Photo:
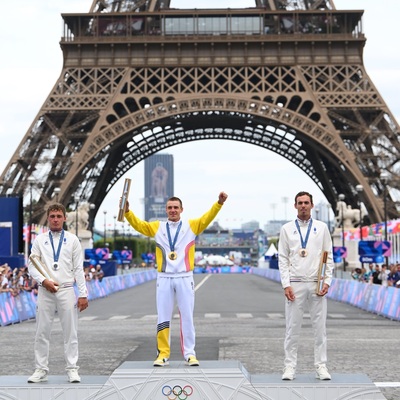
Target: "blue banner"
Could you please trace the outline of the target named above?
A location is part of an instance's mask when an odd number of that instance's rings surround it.
[[[346,258],[347,256],[347,248],[345,247],[340,247],[334,246],[333,249],[333,259],[334,263],[338,263],[342,262],[343,258]]]
[[[391,242],[387,241],[360,241],[359,244],[358,249],[360,257],[369,257],[373,258],[378,257],[389,257],[391,254]],[[367,260],[363,262],[368,262]]]

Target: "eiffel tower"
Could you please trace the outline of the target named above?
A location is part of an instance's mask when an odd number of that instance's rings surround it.
[[[61,188],[59,201],[71,209],[76,207],[76,196],[83,202],[94,203],[96,211],[107,194],[120,178],[135,165],[156,152],[187,141],[221,139],[250,143],[281,155],[305,172],[318,186],[334,207],[340,194],[344,194],[349,204],[358,206],[357,184],[363,186],[362,200],[367,208],[371,223],[397,217],[397,202],[399,198],[399,126],[365,70],[363,63],[363,50],[366,40],[362,27],[362,10],[336,10],[333,0],[255,0],[255,7],[242,9],[171,9],[169,0],[93,0],[89,13],[63,14],[64,32],[60,42],[64,58],[61,74],[36,117],[1,175],[0,195],[23,196],[25,205],[29,204],[29,186],[33,179],[42,182],[32,212],[32,222],[45,223],[45,207],[54,200],[55,188]]]

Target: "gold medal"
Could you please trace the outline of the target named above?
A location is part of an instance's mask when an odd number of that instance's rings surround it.
[[[302,257],[307,257],[308,254],[306,249],[303,248],[299,250],[299,255]]]
[[[174,251],[178,236],[179,233],[182,225],[182,221],[180,221],[175,233],[174,239],[172,240],[170,232],[170,228],[169,223],[166,223],[166,228],[168,236],[169,243],[171,252],[168,255],[169,259],[172,260],[176,260],[177,258],[177,253]]]

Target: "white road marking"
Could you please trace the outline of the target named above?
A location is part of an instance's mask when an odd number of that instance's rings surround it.
[[[79,320],[82,321],[90,321],[94,320],[98,318],[97,316],[89,316],[85,317],[80,317]]]
[[[221,314],[219,313],[207,313],[203,316],[206,318],[220,318],[221,316]]]
[[[284,315],[285,314],[279,313],[266,313],[267,317],[273,319],[281,319],[285,318]]]
[[[253,314],[249,313],[238,313],[236,314],[237,318],[246,319],[248,319],[253,318]]]
[[[140,318],[142,320],[157,320],[158,316],[157,318],[157,315],[146,315]]]
[[[400,382],[374,382],[374,384],[378,387],[392,387],[392,388],[396,387],[400,387]]]
[[[347,318],[345,314],[335,313],[328,313],[328,317],[335,319],[334,318],[342,319]]]
[[[113,320],[120,320],[130,318],[130,315],[118,315],[116,316],[111,317],[108,319]]]
[[[265,313],[266,317],[270,319],[284,319],[285,317],[284,313]],[[240,319],[248,319],[255,318],[252,313],[236,313],[236,317]],[[139,318],[141,320],[149,320],[153,321],[158,319],[157,314],[148,314],[150,315],[145,315]],[[205,313],[203,318],[220,318],[222,317],[221,313]],[[136,318],[132,316],[123,315],[118,316],[113,316],[108,319],[113,320],[121,320],[129,318]],[[347,318],[347,316],[343,314],[332,314],[328,314],[328,318],[329,317],[333,319],[338,318]],[[83,321],[90,321],[100,318],[96,316],[79,317],[79,319]],[[179,313],[174,313],[172,319],[179,319],[180,317]],[[304,318],[310,318],[310,314],[304,312]],[[361,340],[360,338],[356,340]],[[366,340],[369,341],[369,339]]]
[[[205,276],[203,280],[198,284],[196,285],[195,290],[196,292],[212,275],[210,274],[206,276]]]

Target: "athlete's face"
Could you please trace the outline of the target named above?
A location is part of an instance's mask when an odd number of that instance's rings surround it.
[[[49,229],[52,231],[61,231],[63,227],[63,224],[66,220],[66,218],[61,210],[53,210],[55,211],[50,211],[50,212],[47,218]]]
[[[183,211],[183,209],[181,206],[179,201],[175,200],[171,201],[168,201],[166,205],[166,211],[168,218],[168,220],[175,222],[180,220],[180,216]]]
[[[311,209],[315,206],[311,203],[311,199],[308,195],[298,196],[295,205],[296,210],[297,208],[299,219],[303,220],[307,220],[310,218],[311,214]]]

